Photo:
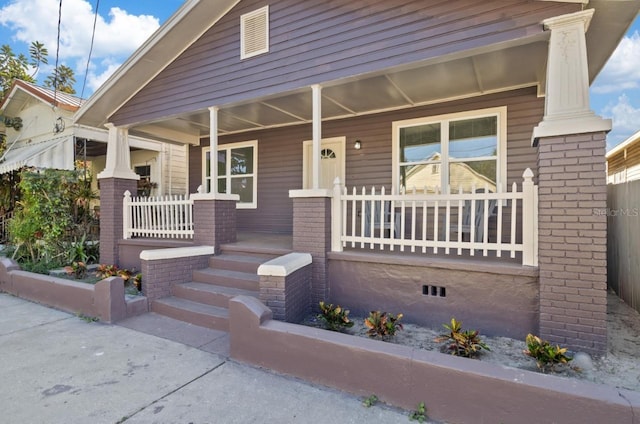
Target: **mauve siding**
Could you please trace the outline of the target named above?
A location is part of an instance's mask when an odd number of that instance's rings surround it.
[[[355,0],[340,2],[286,0],[274,2],[259,0],[242,1],[125,104],[110,120],[118,126],[170,116],[180,113],[241,101],[378,70],[537,34],[543,31],[541,21],[546,18],[580,10],[581,5],[538,1],[497,1],[453,0],[441,1]],[[270,51],[266,54],[240,61],[240,16],[268,4],[270,12]]]
[[[535,148],[531,147],[532,128],[542,120],[545,99],[536,97],[536,88],[530,88],[403,110],[341,120],[324,122],[322,128],[322,138],[345,136],[346,140],[346,174],[345,181],[347,186],[367,187],[384,185],[389,191],[392,178],[392,122],[401,120],[501,106],[507,106],[507,169],[508,185],[516,181],[521,188],[523,171],[529,166],[537,174],[536,166],[537,157]],[[302,188],[302,169],[303,141],[311,139],[311,125],[301,125],[219,137],[220,144],[258,139],[258,209],[238,209],[237,222],[238,230],[283,233],[292,233],[293,213],[289,190]],[[190,146],[190,181],[191,193],[202,182],[201,151],[203,146],[208,146],[208,139],[203,139],[200,146]],[[360,139],[363,146],[361,150],[352,149],[355,139]]]

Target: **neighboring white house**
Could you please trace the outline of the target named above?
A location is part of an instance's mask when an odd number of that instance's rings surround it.
[[[0,156],[0,175],[25,167],[65,169],[73,169],[75,160],[89,161],[94,176],[105,168],[108,130],[77,125],[73,125],[74,115],[83,102],[80,98],[22,81],[16,80],[8,94],[0,105],[0,115],[22,119],[22,129],[6,128],[6,149]],[[156,184],[151,194],[186,194],[188,185],[187,176],[187,148],[182,145],[174,145],[139,137],[130,137],[131,157],[131,166],[141,177],[141,181],[145,179]],[[97,182],[94,178],[94,190],[98,189]]]
[[[640,130],[609,151],[606,155],[607,162],[608,184],[617,184],[640,179]]]

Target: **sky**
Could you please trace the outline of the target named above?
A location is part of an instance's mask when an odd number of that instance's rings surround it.
[[[62,4],[59,58],[59,63],[72,68],[76,78],[76,95],[87,98],[155,31],[181,6],[183,0],[63,0]],[[596,114],[613,120],[613,129],[607,136],[609,149],[623,141],[640,129],[640,16],[635,21],[591,87],[591,105]],[[35,40],[42,42],[49,51],[49,64],[41,69],[37,75],[38,83],[42,84],[55,65],[60,0],[0,0],[0,45],[7,44],[17,53],[28,53],[28,46]],[[91,37],[96,7],[98,7],[98,17],[89,70],[85,72],[91,44]]]

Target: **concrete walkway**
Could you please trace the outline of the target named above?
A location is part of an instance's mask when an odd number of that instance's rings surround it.
[[[5,423],[172,423],[351,423],[409,423],[408,413],[381,405],[365,409],[356,397],[237,363],[228,359],[228,336],[224,333],[195,327],[153,314],[147,314],[113,325],[91,322],[75,316],[4,294],[0,294],[0,422]]]

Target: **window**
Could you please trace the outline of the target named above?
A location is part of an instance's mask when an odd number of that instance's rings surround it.
[[[137,185],[137,196],[149,196],[153,188],[155,188],[155,184],[151,180],[151,165],[141,165],[137,166],[134,166],[134,172],[140,176]]]
[[[506,181],[506,107],[501,107],[457,114],[393,122],[393,160],[394,168],[393,183],[394,187],[403,187],[409,190],[432,192],[439,190],[444,193],[471,192],[474,186],[478,190],[488,187],[489,191],[496,192]]]
[[[253,12],[245,14],[241,16],[241,59],[249,58],[269,51],[269,12],[268,5]]]
[[[209,147],[203,148],[203,179],[205,192],[212,192],[212,184],[217,184],[217,193],[238,194],[240,198],[237,208],[257,208],[257,157],[258,151],[257,140],[246,142],[218,145],[218,164],[217,177],[214,181],[211,175],[211,160]]]

